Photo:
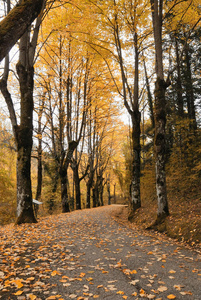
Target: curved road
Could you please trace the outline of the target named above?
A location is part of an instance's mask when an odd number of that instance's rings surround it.
[[[111,217],[111,213],[121,213],[122,206],[114,205],[87,210],[77,211],[68,214],[48,217],[41,220],[38,224],[15,227],[11,225],[0,228],[0,300],[16,299],[20,300],[29,299],[74,299],[78,300],[87,299],[109,299],[113,300],[124,299],[180,299],[201,300],[201,271],[200,254],[182,247],[169,240],[153,238],[118,223]]]

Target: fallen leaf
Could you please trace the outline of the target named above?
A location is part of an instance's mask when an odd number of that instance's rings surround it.
[[[135,285],[136,285],[137,282],[139,282],[139,280],[134,280],[130,282],[130,284]]]
[[[60,273],[58,271],[54,270],[51,274],[51,276],[60,275]]]
[[[159,292],[163,292],[167,290],[167,287],[165,286],[160,286],[158,289]]]
[[[124,292],[122,291],[118,291],[117,294],[124,295]]]
[[[146,296],[148,297],[146,298],[151,299],[155,299],[156,296],[152,294],[150,294]]]
[[[19,296],[23,293],[23,291],[19,291],[21,290],[17,291],[18,292],[14,293],[14,295]]]
[[[137,292],[135,292],[131,295],[133,296],[137,296]]]
[[[68,296],[70,297],[68,298],[74,299],[78,296],[74,294],[72,294]]]
[[[145,295],[146,294],[144,290],[142,288],[140,291],[140,294]]]
[[[171,294],[166,297],[169,299],[175,299],[177,297],[175,295]]]
[[[170,269],[169,273],[173,274],[177,272],[173,270],[171,270]]]
[[[23,287],[23,283],[22,285],[21,280],[17,280],[19,279],[11,281],[15,284],[18,289],[21,289],[19,288]]]

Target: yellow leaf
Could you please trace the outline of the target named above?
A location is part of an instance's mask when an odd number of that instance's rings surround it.
[[[153,252],[151,251],[146,254],[150,255],[154,253]]]
[[[129,298],[126,296],[121,297],[124,299],[125,299]]]
[[[99,298],[99,295],[94,295],[93,298]]]
[[[54,270],[51,274],[51,276],[60,275],[60,273],[58,271]]]
[[[19,288],[23,287],[23,283],[22,285],[21,280],[13,280],[12,282],[15,284],[18,289],[21,289]]]
[[[131,295],[133,296],[137,296],[137,292],[135,292]]]
[[[171,270],[170,269],[169,273],[173,274],[177,272],[173,270]]]
[[[93,278],[89,277],[91,278],[86,278],[87,281],[93,281]]]
[[[118,291],[117,294],[124,295],[124,292],[122,291]]]
[[[27,281],[31,281],[35,280],[35,277],[31,277],[27,278]]]
[[[146,292],[142,289],[139,291],[141,292],[139,293],[144,295],[145,293]]]
[[[137,271],[135,270],[133,270],[129,273],[132,274],[137,274]]]
[[[21,290],[17,291],[14,295],[19,296],[23,293],[23,291],[19,291]]]
[[[175,295],[171,294],[166,297],[169,299],[175,299],[177,297]]]

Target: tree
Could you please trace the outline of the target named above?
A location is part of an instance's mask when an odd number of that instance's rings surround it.
[[[163,14],[163,0],[150,0],[151,4],[152,18],[154,37],[155,49],[155,66],[156,74],[157,78],[155,84],[155,139],[154,143],[155,147],[156,163],[156,186],[158,206],[157,218],[157,222],[169,215],[169,211],[167,197],[166,184],[165,161],[166,148],[165,141],[166,112],[166,103],[165,94],[166,90],[169,85],[169,78],[166,82],[164,79],[163,60],[163,45],[162,36]]]
[[[20,94],[21,99],[20,106],[20,126],[18,123],[11,95],[8,90],[7,84],[9,73],[9,57],[7,56],[5,60],[5,64],[4,73],[0,85],[1,91],[5,99],[10,115],[17,151],[17,215],[16,224],[37,222],[33,211],[32,200],[31,175],[30,173],[32,144],[33,116],[33,109],[34,67],[34,59],[39,29],[42,19],[42,12],[38,17],[31,37],[30,28],[25,32],[20,41],[19,50],[19,60],[16,66],[17,72],[19,78]],[[43,9],[45,4],[43,0]]]
[[[0,23],[0,61],[8,54],[10,50],[24,33],[34,20],[36,18],[37,18],[43,6],[44,0],[21,0],[9,13]]]

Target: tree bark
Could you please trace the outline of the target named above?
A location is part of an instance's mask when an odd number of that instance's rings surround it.
[[[62,211],[63,213],[68,212],[70,211],[69,204],[68,194],[67,185],[67,171],[73,155],[73,153],[76,148],[78,144],[79,143],[75,141],[71,141],[70,143],[69,141],[69,147],[65,157],[63,160],[61,160],[60,170],[59,175],[60,173],[61,187],[61,195]]]
[[[140,155],[141,151],[140,138],[140,134],[141,130],[140,129],[141,114],[138,110],[133,112],[132,119],[132,145],[133,149],[132,160],[132,167],[131,188],[131,201],[132,209],[131,213],[135,212],[137,209],[141,207],[140,188],[140,177],[141,163],[141,159]]]
[[[39,14],[42,8],[44,0],[21,0],[0,23],[0,61],[8,54],[11,48],[12,48],[25,32],[26,30],[31,24],[34,20]]]
[[[141,207],[140,186],[140,182],[141,160],[141,151],[140,138],[141,130],[140,126],[141,120],[141,114],[139,110],[139,90],[138,92],[139,86],[139,56],[137,42],[137,34],[136,32],[134,36],[135,58],[135,76],[134,83],[133,108],[131,115],[132,123],[132,145],[133,149],[132,158],[132,164],[131,187],[131,208],[130,217],[137,209]]]
[[[21,120],[20,125],[17,130],[17,217],[16,224],[36,222],[33,209],[32,200],[31,177],[30,173],[31,161],[32,140],[32,136],[33,102],[33,79],[34,71],[33,67],[28,67],[27,69],[18,61],[17,67],[17,71],[19,78],[20,83],[21,101]]]
[[[186,96],[187,100],[188,116],[192,123],[191,122],[190,128],[194,130],[195,132],[197,129],[197,125],[195,109],[193,85],[192,80],[191,69],[191,65],[189,49],[188,43],[185,48],[185,61],[186,65],[185,78]]]
[[[184,107],[182,92],[181,74],[180,62],[179,51],[177,39],[175,36],[175,44],[176,58],[177,76],[177,97],[178,115],[180,119],[181,117],[181,120],[184,116]]]
[[[70,212],[69,203],[67,188],[67,168],[65,166],[60,169],[61,191],[61,197],[62,209],[62,213]]]
[[[165,169],[166,157],[165,159],[166,149],[165,129],[166,123],[166,108],[165,93],[167,86],[165,81],[158,78],[155,85],[155,141],[154,146],[155,144],[156,166],[156,186],[158,205],[157,219],[159,221],[163,219],[169,215],[166,186],[166,176]]]
[[[81,209],[81,200],[80,185],[80,181],[78,169],[78,164],[75,162],[73,162],[73,176],[75,187],[75,195],[76,207],[77,211],[79,209]]]
[[[165,93],[169,83],[164,81],[163,61],[162,38],[162,30],[163,8],[163,0],[150,0],[152,13],[152,19],[154,35],[155,51],[155,59],[156,73],[157,77],[155,85],[155,140],[154,147],[155,145],[156,168],[156,186],[158,206],[156,225],[162,221],[165,217],[169,215],[166,186],[165,160],[166,148],[166,137],[165,133],[166,117],[166,104]]]
[[[91,191],[92,185],[90,181],[91,180],[88,180],[87,185],[87,191],[86,204],[86,208],[90,208],[91,206],[90,199],[91,201]]]

